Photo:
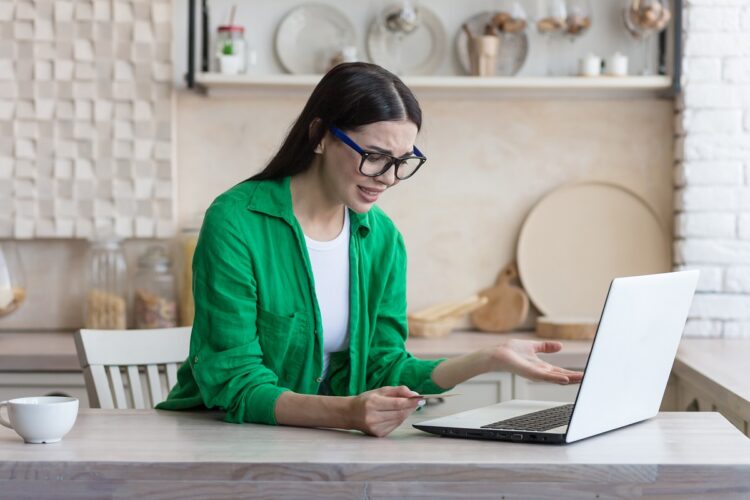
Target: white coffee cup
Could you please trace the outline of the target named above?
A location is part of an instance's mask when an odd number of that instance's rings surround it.
[[[43,443],[52,443],[60,441],[70,430],[74,424],[78,413],[79,403],[78,398],[68,397],[46,396],[48,397],[33,397],[19,398],[0,402],[0,424],[13,430],[23,438],[25,442],[38,444]],[[3,419],[2,412],[3,407],[7,408],[8,420]]]

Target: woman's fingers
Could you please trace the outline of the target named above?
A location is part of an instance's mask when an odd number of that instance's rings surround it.
[[[583,373],[579,371],[575,371],[562,368],[558,367],[553,367],[553,370],[557,372],[567,376],[572,379],[581,379],[583,375]]]
[[[565,376],[569,379],[569,383],[579,383],[582,379],[583,373],[579,371],[575,371],[566,369],[552,365],[550,365],[550,370],[561,375]]]
[[[553,372],[541,372],[540,375],[541,380],[554,383],[562,384],[566,384],[570,383],[570,379],[567,376]]]
[[[374,398],[375,410],[378,411],[389,411],[412,410],[418,406],[418,398],[395,397],[391,396],[379,396]]]
[[[408,410],[376,412],[376,422],[372,423],[372,430],[370,433],[378,437],[384,437],[400,426],[412,413],[413,409],[406,409]]]
[[[542,341],[540,342],[536,342],[535,348],[535,352],[540,353],[554,353],[559,351],[562,349],[562,345],[560,342],[552,341]]]
[[[419,394],[409,389],[407,386],[402,385],[400,386],[388,386],[382,387],[376,390],[377,394],[385,396],[400,397],[406,398],[411,397]]]

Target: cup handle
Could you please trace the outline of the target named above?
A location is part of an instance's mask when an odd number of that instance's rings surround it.
[[[0,402],[0,424],[4,426],[12,429],[13,428],[9,421],[3,418],[2,415],[2,409],[3,407],[8,408],[9,406],[9,401],[5,400],[7,401],[4,401]]]

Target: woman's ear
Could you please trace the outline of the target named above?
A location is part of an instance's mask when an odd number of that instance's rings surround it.
[[[320,118],[316,118],[309,124],[309,138],[312,140],[316,140],[319,136],[320,138],[315,147],[313,151],[315,154],[322,154],[324,151],[324,140],[326,135],[324,131],[321,135],[322,122]]]

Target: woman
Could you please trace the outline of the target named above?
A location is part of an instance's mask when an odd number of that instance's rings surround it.
[[[386,190],[414,175],[427,160],[415,144],[421,124],[421,110],[412,92],[394,75],[374,64],[354,63],[335,66],[318,84],[280,149],[262,172],[220,195],[207,211],[193,260],[195,311],[189,357],[179,370],[177,383],[160,409],[182,409],[200,406],[225,409],[227,421],[354,429],[376,436],[386,436],[420,405],[418,394],[441,393],[478,374],[504,369],[529,378],[566,384],[580,381],[580,373],[562,369],[539,360],[537,352],[558,352],[560,343],[511,340],[494,347],[448,360],[420,360],[406,352],[406,258],[403,240],[393,223],[374,203]]]

